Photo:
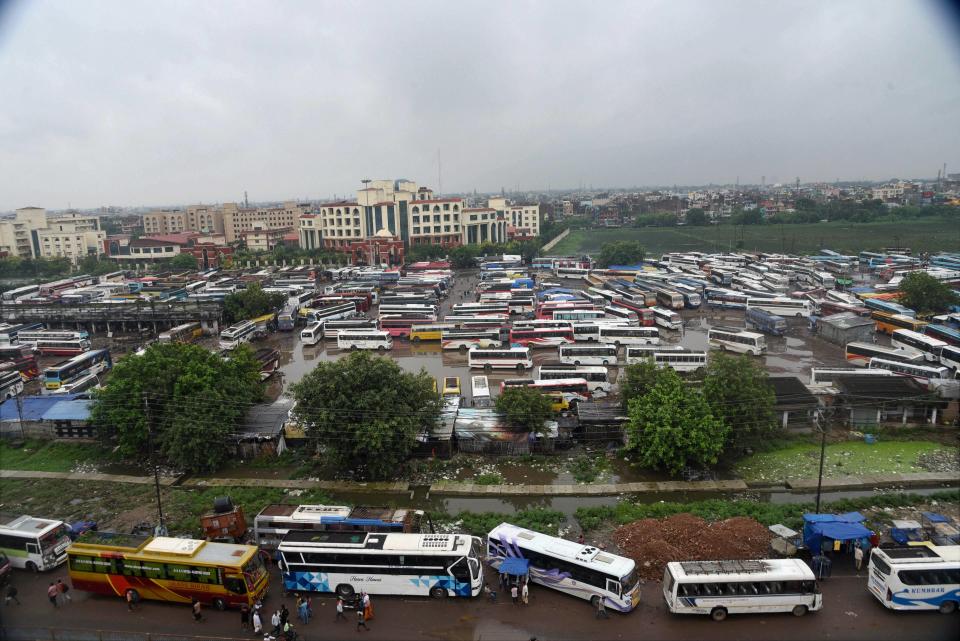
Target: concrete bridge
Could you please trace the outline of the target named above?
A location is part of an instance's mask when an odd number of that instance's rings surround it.
[[[8,303],[0,305],[0,318],[7,323],[44,323],[50,328],[86,328],[93,333],[100,329],[107,332],[116,331],[140,330],[146,326],[156,331],[189,322],[200,322],[208,333],[218,333],[224,304],[217,301],[173,301],[138,300],[112,303],[99,302],[70,305],[55,303]]]

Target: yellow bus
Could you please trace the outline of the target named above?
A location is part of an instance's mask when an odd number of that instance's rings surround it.
[[[256,600],[264,598],[268,587],[268,575],[257,547],[170,537],[148,537],[106,532],[86,532],[67,549],[69,575],[74,588],[94,593],[130,597],[134,603],[144,598],[190,604],[195,597],[202,603],[220,610],[245,604],[252,606]]]
[[[444,330],[456,329],[458,325],[451,323],[441,323],[437,324],[415,324],[411,325],[409,333],[409,340],[414,342],[427,341],[440,341]]]
[[[928,323],[914,318],[899,314],[894,314],[878,311],[871,311],[871,318],[875,321],[877,331],[889,334],[898,329],[908,329],[916,332],[923,333],[924,329]]]

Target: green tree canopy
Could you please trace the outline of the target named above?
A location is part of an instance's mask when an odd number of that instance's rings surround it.
[[[107,259],[106,256],[97,256],[89,255],[82,258],[78,263],[78,271],[83,274],[94,275],[101,275],[117,271],[121,269],[116,262]]]
[[[944,312],[948,310],[950,306],[960,304],[960,297],[947,285],[925,272],[918,271],[909,273],[904,277],[900,284],[902,295],[899,302],[906,306],[911,308],[922,314],[931,314]]]
[[[287,301],[287,296],[281,293],[265,293],[258,283],[252,283],[245,289],[229,295],[224,300],[224,322],[229,325],[241,321],[261,316],[270,312],[280,310]]]
[[[359,351],[332,362],[323,362],[291,388],[296,401],[295,416],[309,436],[317,438],[325,453],[340,469],[353,471],[359,477],[384,478],[395,474],[413,450],[418,434],[433,426],[439,415],[441,405],[432,378],[422,369],[418,375],[404,371],[394,360]]]
[[[171,268],[178,269],[197,270],[197,259],[192,255],[188,253],[179,253],[178,255],[171,259],[170,264]]]
[[[728,429],[722,421],[714,417],[703,395],[698,391],[687,387],[677,373],[670,369],[665,369],[656,383],[644,396],[632,400],[629,405],[629,420],[626,427],[627,442],[624,450],[633,454],[639,464],[655,469],[663,469],[674,475],[680,474],[686,466],[703,467],[716,464],[727,437]]]
[[[261,400],[263,394],[259,374],[259,364],[246,346],[238,347],[227,360],[199,346],[184,344],[153,344],[142,356],[130,355],[119,361],[113,369],[106,385],[95,393],[91,418],[103,437],[115,437],[121,452],[125,457],[149,460],[151,453],[151,425],[153,446],[161,461],[187,471],[211,471],[227,460],[231,447],[229,437],[243,420],[250,405]]]
[[[531,387],[518,386],[506,388],[496,401],[496,408],[506,419],[513,426],[522,431],[540,434],[544,432],[544,424],[552,415],[552,401],[541,392]]]
[[[722,421],[729,429],[728,450],[737,457],[746,448],[755,446],[764,439],[779,431],[774,410],[776,399],[766,371],[759,363],[747,356],[712,353],[704,379],[703,390],[713,415]]]
[[[478,255],[477,247],[470,245],[456,247],[450,251],[449,255],[452,267],[459,269],[471,268],[476,266],[476,259]]]
[[[602,267],[608,267],[612,265],[632,265],[641,262],[645,256],[645,250],[639,241],[615,241],[604,245],[601,250],[598,260],[598,264]]]
[[[434,261],[442,259],[447,255],[447,248],[440,245],[413,245],[405,252],[405,259],[407,263],[412,263],[420,261]]]
[[[625,367],[622,371],[622,375],[618,377],[623,408],[628,409],[630,400],[644,396],[657,382],[665,370],[656,366],[652,359],[644,359]]]
[[[685,220],[688,225],[695,226],[704,226],[709,222],[705,211],[701,208],[691,208],[686,212]]]

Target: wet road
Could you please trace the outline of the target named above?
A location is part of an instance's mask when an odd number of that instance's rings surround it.
[[[362,637],[371,639],[476,641],[485,640],[538,640],[633,639],[797,640],[817,638],[836,640],[893,640],[916,641],[956,639],[960,615],[941,615],[936,612],[895,612],[887,610],[866,590],[864,577],[853,576],[852,569],[835,569],[833,576],[822,583],[825,609],[798,619],[788,614],[764,615],[734,615],[719,624],[705,616],[672,616],[664,606],[659,583],[649,582],[644,586],[640,608],[627,615],[611,613],[608,620],[596,620],[588,602],[532,585],[530,606],[514,606],[501,595],[496,605],[483,599],[434,601],[428,598],[374,597],[375,618],[369,624],[369,632],[357,633],[353,619],[334,624],[334,602],[329,595],[313,597],[314,620],[296,627],[305,641]],[[63,568],[48,574],[34,575],[14,570],[13,580],[23,604],[0,607],[6,639],[51,638],[46,629],[110,630],[119,632],[102,638],[125,639],[131,631],[185,635],[201,635],[223,639],[252,639],[252,633],[240,633],[239,613],[204,610],[205,622],[193,623],[188,606],[153,602],[142,603],[130,614],[121,599],[71,591],[73,602],[54,610],[45,597],[47,583],[67,574]],[[293,599],[273,593],[264,604],[266,610],[277,609],[283,600],[295,616]],[[60,639],[97,638],[62,635]],[[272,585],[280,585],[274,575]]]

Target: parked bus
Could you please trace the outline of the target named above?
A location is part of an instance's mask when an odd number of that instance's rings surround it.
[[[929,337],[940,340],[955,347],[960,347],[960,331],[956,328],[945,325],[937,324],[930,324],[926,326],[924,333]]]
[[[756,329],[763,333],[768,333],[777,336],[783,336],[787,330],[787,325],[786,321],[782,316],[769,312],[764,309],[756,307],[750,307],[746,310],[745,317],[745,324],[749,327]]]
[[[554,274],[557,278],[566,279],[572,279],[585,280],[590,273],[590,269],[565,267],[558,267],[554,269]]]
[[[610,344],[584,345],[572,344],[574,345],[561,345],[558,349],[559,359],[562,363],[576,365],[616,365],[618,361],[618,346]]]
[[[125,534],[89,531],[80,536],[68,549],[70,579],[74,588],[99,594],[121,596],[135,603],[147,599],[188,604],[195,598],[205,605],[221,610],[231,607],[252,606],[267,595],[268,573],[256,546],[167,537],[145,537]]]
[[[890,371],[898,375],[911,377],[923,381],[928,381],[935,382],[955,378],[955,374],[945,367],[932,365],[928,366],[905,362],[888,360],[874,357],[870,361],[868,367],[872,369],[882,369]]]
[[[783,298],[751,298],[747,299],[747,309],[760,309],[779,316],[809,317],[811,313],[811,306],[809,301],[801,299]]]
[[[278,331],[293,331],[299,316],[299,305],[287,304],[277,316]]]
[[[423,526],[424,512],[420,510],[368,507],[312,505],[268,504],[255,516],[253,526],[254,540],[259,548],[272,551],[277,549],[285,536],[292,532],[316,532],[339,531],[368,532],[398,532],[419,533]]]
[[[439,323],[435,324],[419,324],[411,326],[411,330],[408,338],[415,343],[422,341],[442,341],[443,331],[453,330],[457,328],[456,324],[450,323]]]
[[[627,346],[625,349],[625,363],[629,365],[637,363],[645,359],[653,359],[654,355],[659,352],[672,351],[683,351],[684,347],[677,345],[647,345],[643,346]]]
[[[353,302],[348,302],[344,303],[337,303],[323,307],[311,308],[302,308],[299,312],[301,316],[306,317],[307,322],[315,322],[319,321],[343,319],[351,317],[357,313],[357,305]]]
[[[705,288],[704,293],[708,307],[716,307],[730,309],[746,309],[747,303],[749,297],[741,292],[717,288]]]
[[[290,532],[277,549],[288,571],[284,575],[284,587],[289,591],[333,592],[347,600],[362,592],[373,595],[452,597],[471,597],[479,595],[483,582],[481,539],[462,534],[422,534],[333,531],[329,532]]]
[[[891,360],[895,360],[909,362],[921,362],[923,359],[922,355],[896,348],[881,346],[872,343],[856,342],[846,344],[845,353],[847,361],[857,365],[867,366],[871,358],[876,357]]]
[[[677,313],[671,310],[660,307],[652,307],[651,310],[653,311],[656,325],[668,329],[676,331],[682,330],[683,322],[682,317]]]
[[[161,343],[190,343],[203,335],[201,324],[197,322],[193,322],[180,325],[160,334],[157,339]]]
[[[927,335],[904,329],[897,329],[891,335],[891,345],[910,353],[920,355],[924,360],[932,362],[938,362],[942,348],[947,345],[947,343]]]
[[[608,305],[603,308],[606,318],[612,320],[620,320],[624,321],[628,324],[639,326],[641,324],[638,314],[632,310],[616,305]]]
[[[375,330],[380,329],[378,320],[359,317],[355,318],[327,320],[322,322],[322,335],[325,340],[336,340],[340,331],[349,330]]]
[[[256,323],[250,320],[246,320],[235,324],[225,329],[220,333],[219,346],[220,350],[232,350],[239,346],[252,340],[257,329]]]
[[[0,525],[0,552],[5,553],[13,567],[37,572],[50,570],[65,562],[67,558],[67,549],[71,542],[69,526],[62,521],[23,515]]]
[[[501,346],[500,334],[499,329],[454,329],[441,330],[441,350],[457,350],[464,352],[475,347],[487,349]]]
[[[11,366],[19,372],[24,380],[31,380],[39,376],[40,372],[36,355],[33,347],[29,344],[20,344],[16,345],[0,345],[0,364]]]
[[[695,287],[679,282],[672,282],[671,286],[683,296],[685,307],[691,309],[698,309],[701,307],[702,301],[700,293]]]
[[[64,394],[74,394],[98,387],[100,384],[100,379],[98,375],[93,373],[88,373],[67,383],[62,385],[58,388],[53,390],[41,390],[41,394],[57,395]]]
[[[903,547],[872,548],[868,565],[868,589],[885,607],[895,610],[938,610],[944,614],[953,614],[960,603],[960,546],[911,545]]]
[[[594,321],[589,323],[577,323],[573,325],[573,333],[575,342],[595,342],[599,341],[599,335],[600,327],[609,326],[630,326],[626,323],[612,321],[608,322],[598,322]]]
[[[746,331],[738,328],[718,327],[708,329],[708,344],[738,353],[747,353],[758,356],[766,352],[765,338],[763,334]]]
[[[612,344],[619,348],[622,345],[638,345],[659,344],[660,340],[658,328],[652,327],[608,326],[599,327],[598,341],[608,344]]]
[[[515,327],[510,330],[509,338],[511,346],[518,346],[536,348],[554,347],[574,342],[572,326],[565,328],[537,328]]]
[[[323,322],[314,322],[309,324],[301,331],[300,336],[302,342],[304,346],[314,346],[322,340],[324,332],[323,331]]]
[[[589,601],[594,608],[602,601],[605,607],[621,612],[631,612],[640,602],[639,580],[634,560],[590,546],[532,531],[507,523],[501,523],[487,534],[487,558],[495,569],[511,558],[527,559],[529,563],[529,577],[532,582]]]
[[[552,380],[576,378],[581,378],[587,381],[589,389],[593,392],[610,392],[612,384],[609,380],[609,373],[607,367],[602,365],[594,366],[579,365],[552,362],[541,365],[538,369],[537,380]]]
[[[443,322],[447,323],[451,323],[462,329],[497,329],[507,326],[509,319],[506,315],[472,316],[449,315],[443,318]]]
[[[960,347],[956,347],[951,345],[947,345],[941,350],[940,357],[940,365],[954,369],[958,376],[960,378]]]
[[[408,316],[398,315],[384,315],[380,316],[379,321],[380,329],[387,332],[393,337],[403,340],[407,340],[414,328],[419,325],[431,325],[436,323],[435,317],[424,317],[417,314]]]
[[[891,334],[898,329],[907,329],[916,332],[923,333],[928,323],[906,316],[877,311],[873,311],[870,316],[875,321],[876,325],[877,331],[882,333]]]
[[[855,368],[833,367],[812,367],[811,372],[810,387],[817,387],[829,386],[835,381],[837,377],[848,376],[894,376],[893,372],[883,369],[869,369]]]
[[[455,303],[452,307],[452,315],[465,316],[489,316],[491,315],[507,317],[510,313],[510,309],[508,304],[494,303]]]
[[[0,403],[8,399],[13,398],[22,393],[24,385],[23,379],[19,371],[11,368],[12,369],[0,370]]]
[[[802,616],[808,612],[820,610],[823,605],[823,598],[812,569],[802,559],[788,559],[668,562],[665,570],[662,588],[665,601],[672,614],[709,614],[714,621],[723,621],[729,614],[789,612],[796,616]]]
[[[34,349],[42,355],[60,355],[64,356],[81,354],[90,350],[91,344],[89,340],[85,339],[41,339],[33,343]]]
[[[5,291],[2,294],[2,301],[5,303],[12,303],[22,299],[35,297],[39,296],[40,289],[40,285],[29,285]]]
[[[512,347],[496,349],[472,348],[468,351],[468,368],[481,368],[485,370],[500,369],[514,369],[520,372],[533,367],[533,363],[529,347]]]
[[[916,318],[916,313],[914,310],[895,302],[872,297],[864,299],[863,303],[866,308],[892,314],[896,314]]]
[[[573,324],[571,321],[559,320],[536,319],[530,320],[518,320],[513,322],[512,327],[515,329],[526,328],[530,329],[537,328],[559,328],[564,329],[571,328]],[[600,323],[600,321],[589,321],[592,323]]]
[[[471,377],[471,386],[473,405],[477,407],[482,407],[487,405],[490,401],[490,397],[489,382],[487,376],[482,375]]]
[[[653,363],[658,367],[668,367],[678,372],[693,372],[706,367],[708,357],[707,352],[698,350],[681,349],[659,350],[652,352]]]
[[[13,345],[24,342],[32,342],[29,340],[25,340],[20,336],[34,336],[41,332],[45,332],[41,323],[29,323],[25,324],[0,324],[0,344],[9,344]]]
[[[571,407],[582,401],[590,400],[591,396],[589,386],[586,380],[582,378],[572,378],[551,379],[545,380],[524,378],[520,379],[506,379],[501,382],[500,390],[501,395],[506,388],[513,387],[530,387],[548,396],[557,394],[562,396],[565,402]]]
[[[337,343],[338,349],[345,350],[352,350],[363,349],[383,351],[392,349],[393,343],[392,338],[389,332],[381,330],[340,330],[337,336]]]
[[[54,390],[64,385],[89,374],[98,374],[112,368],[112,362],[109,351],[105,349],[88,351],[44,370],[44,387],[49,390]]]
[[[552,311],[551,319],[571,322],[582,322],[600,319],[603,319],[606,315],[603,310],[595,309],[557,309]]]
[[[641,326],[651,327],[656,324],[656,316],[652,308],[647,307],[646,305],[629,301],[621,300],[613,303],[613,306],[620,307],[630,310],[636,313],[638,317]]]

